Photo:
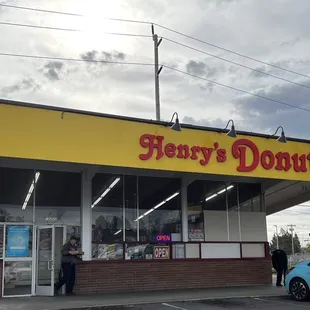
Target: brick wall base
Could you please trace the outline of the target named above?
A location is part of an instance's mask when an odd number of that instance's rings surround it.
[[[209,288],[223,287],[261,285],[268,285],[272,283],[271,268],[271,264],[269,259],[251,259],[247,260],[180,260],[158,261],[132,261],[114,262],[96,261],[84,262],[77,266],[77,278],[75,291],[80,294],[85,294],[111,292],[146,291],[161,290],[184,289]]]

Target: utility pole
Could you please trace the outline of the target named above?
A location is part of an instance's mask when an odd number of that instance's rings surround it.
[[[291,224],[289,225],[288,225],[290,233],[291,232],[292,252],[292,256],[294,256],[294,233],[293,235],[294,231],[294,227],[296,227],[296,225]]]
[[[278,250],[279,248],[279,241],[278,230],[278,226],[276,225],[273,226],[276,228],[276,244]]]
[[[159,65],[158,48],[163,39],[158,40],[158,36],[159,35],[155,34],[154,27],[153,23],[151,27],[152,31],[152,35],[154,44],[154,63],[155,83],[155,98],[156,116],[156,120],[159,121],[160,121],[160,101],[159,82],[159,75],[161,71],[163,68],[163,66],[162,65],[159,69]]]

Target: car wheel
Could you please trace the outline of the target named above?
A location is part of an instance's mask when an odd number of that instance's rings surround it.
[[[305,301],[309,299],[310,293],[309,288],[307,284],[304,280],[300,278],[295,278],[297,279],[293,279],[290,284],[290,293],[293,298],[297,301]]]

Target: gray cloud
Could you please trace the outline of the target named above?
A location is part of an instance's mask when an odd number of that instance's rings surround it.
[[[48,79],[52,81],[56,81],[60,79],[60,75],[64,65],[62,62],[56,61],[51,61],[47,63],[42,70],[44,74]]]
[[[186,68],[187,72],[191,74],[194,74],[200,76],[204,76],[208,78],[214,78],[216,75],[218,70],[215,68],[214,67],[212,68],[203,62],[201,61],[195,62],[197,61],[191,60],[187,63]]]
[[[122,52],[115,51],[111,53],[107,52],[102,52],[102,56],[103,60],[108,61],[121,61],[125,59],[126,55]]]
[[[80,55],[81,59],[85,60],[86,61],[121,61],[125,60],[126,57],[125,53],[117,51],[109,52],[104,51],[100,52],[96,50],[91,50],[93,51],[88,51],[83,53]]]
[[[186,116],[185,116],[182,121],[183,123],[187,124],[191,124],[201,126],[212,127],[221,128],[225,128],[227,123],[228,122],[221,120],[223,119],[217,118],[212,120],[203,118],[197,120],[192,117]]]
[[[39,89],[40,89],[41,86],[31,78],[27,78],[29,79],[24,79],[20,81],[13,85],[4,87],[1,89],[1,93],[5,96],[7,96],[13,93],[15,93],[24,90],[35,91]]]
[[[294,37],[296,38],[293,38],[290,40],[282,42],[280,46],[284,47],[289,46],[295,46],[299,41],[300,43],[300,38],[298,37]]]
[[[98,52],[99,51],[93,50],[91,51],[90,51],[82,53],[80,57],[82,57],[80,58],[87,61],[91,61],[96,60],[96,59]]]
[[[310,121],[309,123],[310,112],[304,111],[288,106],[247,95],[234,100],[235,106],[234,112],[240,116],[248,123],[248,127],[253,126],[262,130],[265,131],[275,130],[279,124],[285,126],[288,136],[301,136],[304,138],[310,138]],[[310,90],[293,84],[282,84],[260,89],[256,93],[262,96],[288,103],[300,108],[309,109],[310,111],[310,97],[309,99]],[[301,80],[300,83],[310,86],[310,80]]]

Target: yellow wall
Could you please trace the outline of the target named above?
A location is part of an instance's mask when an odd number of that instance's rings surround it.
[[[310,144],[291,142],[284,144],[271,139],[241,136],[236,139],[231,138],[222,133],[217,133],[199,130],[184,129],[180,132],[175,132],[163,126],[71,113],[64,113],[63,118],[61,112],[42,109],[0,104],[0,157],[10,157],[80,163],[152,169],[244,176],[299,180],[310,180]],[[248,172],[238,171],[239,159],[234,158],[232,151],[233,143],[239,143],[240,139],[247,139],[256,144],[260,154],[265,150],[269,150],[275,154],[279,152],[288,152],[287,156],[304,156],[304,172],[295,172],[292,158],[287,171],[279,171],[274,168],[264,169],[260,164],[252,171]],[[177,157],[170,158],[165,155],[156,161],[156,152],[149,160],[141,160],[138,155],[147,153],[147,148],[143,148],[140,144],[140,138],[144,133],[164,137],[163,145],[173,143],[177,146],[181,144],[186,144],[190,147],[195,146],[213,148],[216,141],[219,145],[218,149],[225,149],[227,158],[224,162],[218,162],[216,151],[212,153],[209,163],[202,166],[198,160],[177,158]],[[252,152],[247,147],[247,165],[253,161]],[[202,155],[201,150],[198,154],[200,160]]]

